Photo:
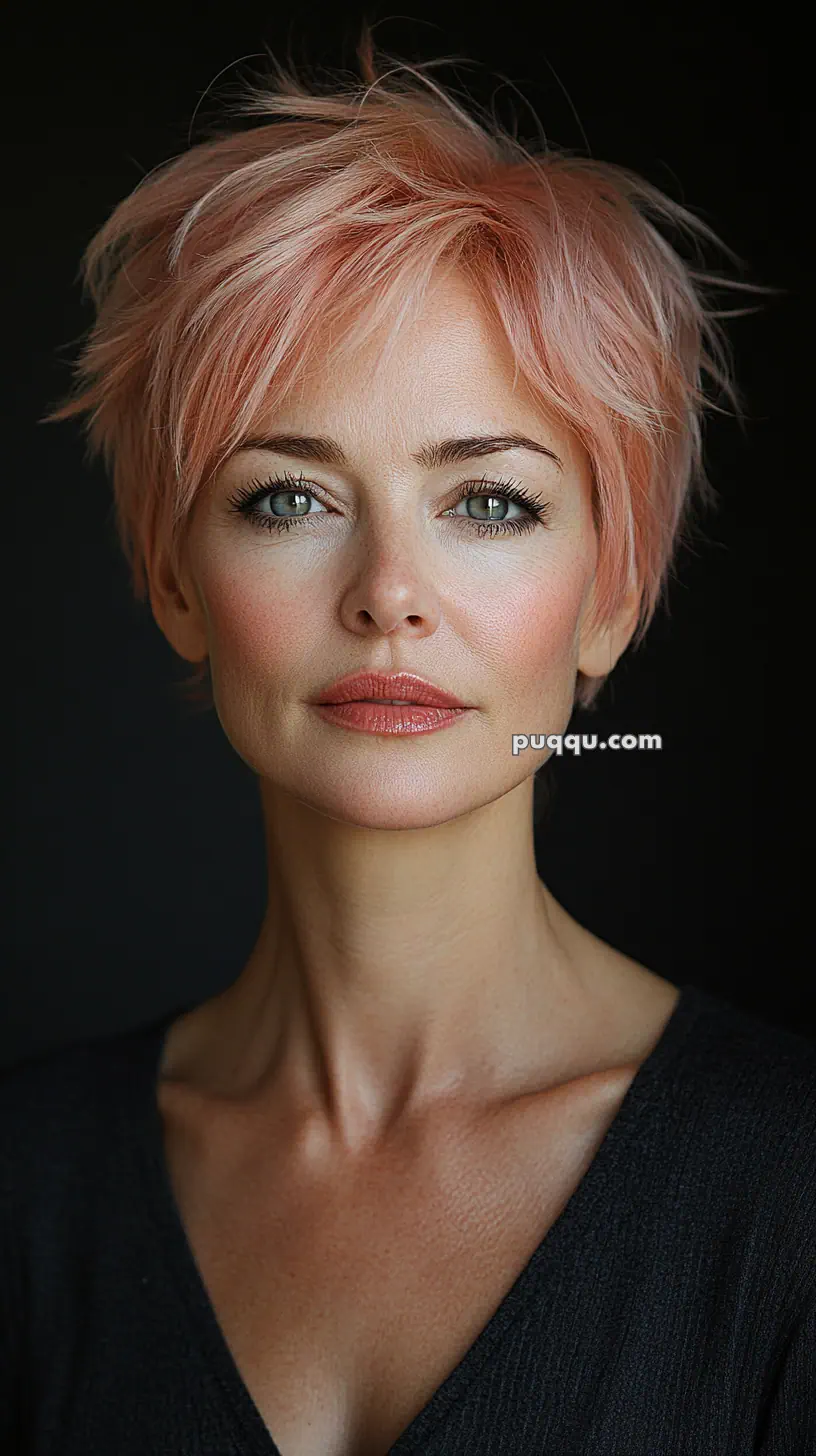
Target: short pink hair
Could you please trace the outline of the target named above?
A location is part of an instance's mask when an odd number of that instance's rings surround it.
[[[476,288],[541,408],[579,439],[591,461],[598,556],[594,621],[609,620],[634,582],[640,597],[634,644],[640,643],[659,603],[696,502],[714,503],[702,458],[702,414],[711,404],[700,388],[703,370],[740,406],[724,332],[713,320],[757,311],[708,312],[702,285],[780,292],[698,271],[685,263],[648,216],[721,242],[706,224],[627,168],[548,146],[533,151],[505,132],[494,117],[474,117],[421,70],[377,51],[365,23],[357,49],[362,81],[346,76],[309,87],[271,58],[275,76],[245,85],[234,114],[263,117],[262,123],[220,131],[150,172],[115,209],[82,254],[83,292],[92,296],[97,316],[76,363],[74,391],[43,422],[84,414],[89,454],[101,454],[112,478],[116,523],[138,601],[147,597],[147,566],[161,550],[177,563],[186,521],[201,486],[267,412],[273,412],[311,360],[347,353],[390,320],[387,349],[405,317],[416,316],[438,264],[455,265]],[[577,675],[576,702],[589,707],[604,681]],[[378,55],[404,74],[377,71]],[[187,685],[197,689],[207,676],[207,663]]]

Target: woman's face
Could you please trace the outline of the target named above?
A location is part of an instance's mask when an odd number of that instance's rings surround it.
[[[581,638],[596,562],[589,463],[579,445],[545,421],[519,380],[513,392],[513,360],[465,281],[450,273],[435,283],[418,324],[404,327],[388,362],[380,365],[372,347],[304,379],[280,413],[257,422],[251,433],[331,437],[348,459],[345,468],[255,448],[232,455],[198,498],[186,541],[181,608],[170,608],[152,591],[154,610],[173,645],[191,662],[209,654],[215,704],[224,731],[237,753],[267,784],[335,819],[374,829],[436,826],[496,799],[532,777],[550,750],[512,752],[512,735],[563,732],[571,716],[576,672],[589,652]],[[419,674],[473,707],[441,732],[377,737],[324,721],[311,702],[339,676],[363,669]],[[423,446],[455,437],[526,434],[559,457],[563,470],[548,455],[518,448],[432,468],[411,458]],[[236,497],[286,472],[298,478],[297,490],[310,492],[307,517],[290,495],[256,500],[257,522],[236,509]],[[487,499],[508,481],[547,506],[543,520],[530,517],[528,530],[502,530],[502,524],[528,521],[524,507],[512,502],[491,511]],[[486,480],[468,504],[463,485]],[[288,528],[269,529],[282,513],[293,522]],[[493,519],[492,535],[479,529]]]

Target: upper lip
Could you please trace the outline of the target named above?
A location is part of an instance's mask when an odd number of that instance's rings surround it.
[[[378,672],[360,672],[341,677],[322,692],[313,702],[320,703],[339,703],[369,699],[402,700],[415,704],[455,708],[464,708],[470,706],[453,695],[430,682],[412,673],[385,674]]]

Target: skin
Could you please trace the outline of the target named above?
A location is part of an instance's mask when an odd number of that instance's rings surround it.
[[[268,863],[268,906],[255,947],[235,984],[176,1023],[168,1040],[164,1068],[220,1096],[286,1115],[301,1157],[313,1166],[378,1154],[398,1128],[441,1107],[483,1107],[614,1064],[638,995],[670,985],[592,936],[566,913],[537,875],[533,835],[533,779],[550,750],[511,755],[513,732],[564,732],[571,715],[577,669],[594,677],[611,671],[635,630],[636,599],[600,631],[587,629],[597,560],[588,458],[576,441],[547,419],[513,374],[513,358],[466,282],[453,272],[438,277],[417,320],[403,329],[385,365],[377,344],[305,377],[281,411],[252,428],[332,436],[352,460],[349,471],[258,452],[233,454],[198,497],[178,574],[160,554],[148,563],[152,609],[171,646],[190,663],[209,655],[217,713],[232,747],[259,777]],[[363,668],[415,671],[476,708],[450,729],[417,737],[374,737],[323,722],[308,702],[339,675]],[[481,538],[457,487],[481,476],[515,481],[552,504],[549,522],[523,534]],[[229,509],[234,491],[287,469],[321,488],[310,524],[275,534]],[[452,436],[521,431],[556,451],[565,469],[521,449],[427,472],[410,459],[421,444]]]

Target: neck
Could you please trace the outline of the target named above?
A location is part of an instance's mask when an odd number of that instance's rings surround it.
[[[369,829],[330,819],[262,782],[269,888],[267,909],[256,944],[239,978],[211,1004],[207,1081],[226,1096],[284,1100],[345,1145],[373,1142],[395,1123],[452,1099],[485,1103],[517,1093],[549,1063],[557,1064],[567,1025],[575,1026],[590,995],[585,977],[588,935],[558,905],[537,874],[532,823],[532,780],[528,780],[499,800],[439,826],[407,830]]]

